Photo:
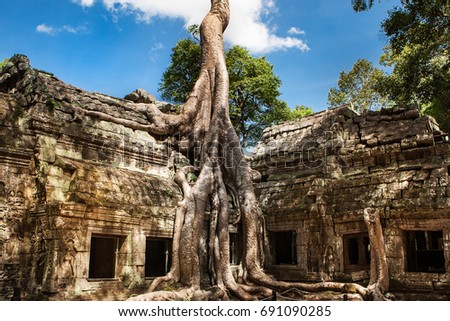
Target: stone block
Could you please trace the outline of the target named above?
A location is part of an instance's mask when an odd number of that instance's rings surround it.
[[[412,160],[408,160],[400,161],[398,162],[398,166],[399,170],[404,171],[406,171],[426,169],[423,163],[424,163],[424,161],[420,159],[414,159]]]
[[[430,176],[430,175],[429,171],[421,170],[416,172],[413,178],[413,181],[423,181],[427,180]]]
[[[446,281],[448,282],[435,282],[434,284],[434,288],[436,291],[447,292],[447,293],[450,292],[450,281]]]
[[[404,150],[413,148],[417,147],[417,143],[416,139],[412,138],[405,138],[401,140],[401,148]]]
[[[53,163],[56,159],[55,148],[57,143],[56,139],[46,136],[38,136],[38,143],[39,149],[38,158],[41,160],[49,163]]]
[[[366,144],[368,145],[366,146],[373,147],[375,146],[378,145],[379,141],[377,137],[373,137],[369,139],[368,138]]]
[[[402,283],[402,284],[405,288],[409,290],[420,291],[433,291],[434,289],[434,285],[432,280],[424,279],[419,273],[415,273],[415,276],[410,278],[405,279]]]
[[[367,167],[375,166],[377,163],[377,158],[373,156],[363,159],[363,166],[369,166]]]
[[[430,146],[434,145],[434,137],[432,133],[423,133],[421,134],[417,134],[416,137],[417,145],[420,146]]]
[[[441,156],[445,155],[447,158],[450,153],[450,144],[437,144],[435,147],[435,153],[437,156]]]
[[[389,154],[381,154],[376,156],[376,164],[383,167],[391,163],[391,159]]]
[[[420,117],[420,113],[418,109],[412,109],[407,111],[403,114],[405,119],[415,119]]]

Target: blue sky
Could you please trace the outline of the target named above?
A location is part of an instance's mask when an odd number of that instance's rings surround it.
[[[63,81],[83,89],[121,97],[138,88],[143,88],[158,96],[157,88],[163,72],[170,62],[171,49],[179,39],[187,37],[186,26],[195,23],[199,23],[211,4],[208,0],[17,0],[0,0],[0,10],[3,14],[0,23],[0,60],[9,57],[16,53],[22,53],[29,57],[33,66],[53,73]],[[264,55],[274,66],[274,71],[283,82],[281,89],[283,100],[287,101],[290,107],[301,104],[313,107],[316,112],[325,109],[329,89],[336,84],[340,70],[349,70],[357,59],[365,57],[376,64],[386,42],[380,30],[380,24],[387,16],[387,11],[399,4],[400,0],[383,0],[368,12],[355,14],[351,7],[351,0],[231,0],[232,21],[225,37],[227,45],[239,44],[246,47],[256,56]]]

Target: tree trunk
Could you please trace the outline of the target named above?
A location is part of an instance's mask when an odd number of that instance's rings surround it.
[[[389,278],[388,267],[385,248],[385,244],[379,214],[379,210],[377,209],[366,208],[364,211],[364,220],[368,229],[369,239],[370,239],[371,261],[370,279],[369,286],[369,290],[373,295],[375,299],[380,300],[384,299],[384,295],[389,289]]]

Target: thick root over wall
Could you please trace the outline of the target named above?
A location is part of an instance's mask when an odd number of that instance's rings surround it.
[[[201,26],[202,69],[194,89],[178,115],[163,114],[151,105],[142,105],[151,123],[146,129],[157,134],[171,134],[179,133],[183,140],[180,145],[186,146],[184,151],[192,165],[178,171],[175,179],[182,189],[184,197],[179,204],[175,219],[171,270],[166,276],[155,279],[146,294],[130,298],[130,300],[227,300],[230,294],[239,300],[252,300],[274,296],[274,291],[283,292],[291,290],[319,293],[323,291],[330,291],[368,298],[382,299],[388,288],[388,276],[381,225],[376,212],[367,211],[365,220],[368,226],[372,253],[371,285],[367,288],[354,284],[327,282],[313,284],[284,282],[278,281],[267,275],[260,266],[262,245],[261,236],[261,214],[253,188],[252,172],[243,154],[238,137],[230,122],[228,101],[229,83],[224,56],[223,33],[229,23],[230,13],[228,0],[212,0],[210,11],[204,19]],[[229,195],[238,211],[238,216],[243,228],[243,239],[244,249],[240,284],[233,277],[230,264],[229,235],[230,205]],[[200,254],[202,238],[206,230],[206,261]],[[174,291],[162,291],[166,286],[178,284],[179,289]],[[202,277],[206,270],[211,283],[206,287]]]

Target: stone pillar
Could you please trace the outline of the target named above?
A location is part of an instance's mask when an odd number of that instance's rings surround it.
[[[394,227],[385,227],[384,230],[386,251],[386,255],[388,263],[390,277],[404,273],[405,267],[405,248],[404,231],[398,228]]]
[[[444,249],[444,254],[446,270],[446,273],[450,274],[450,229],[444,229],[443,232],[443,239],[444,245],[443,243]]]
[[[143,283],[145,279],[145,264],[146,242],[146,237],[141,227],[134,227],[131,237],[132,244],[131,251],[131,264],[133,268],[133,281],[131,285],[138,285]]]

